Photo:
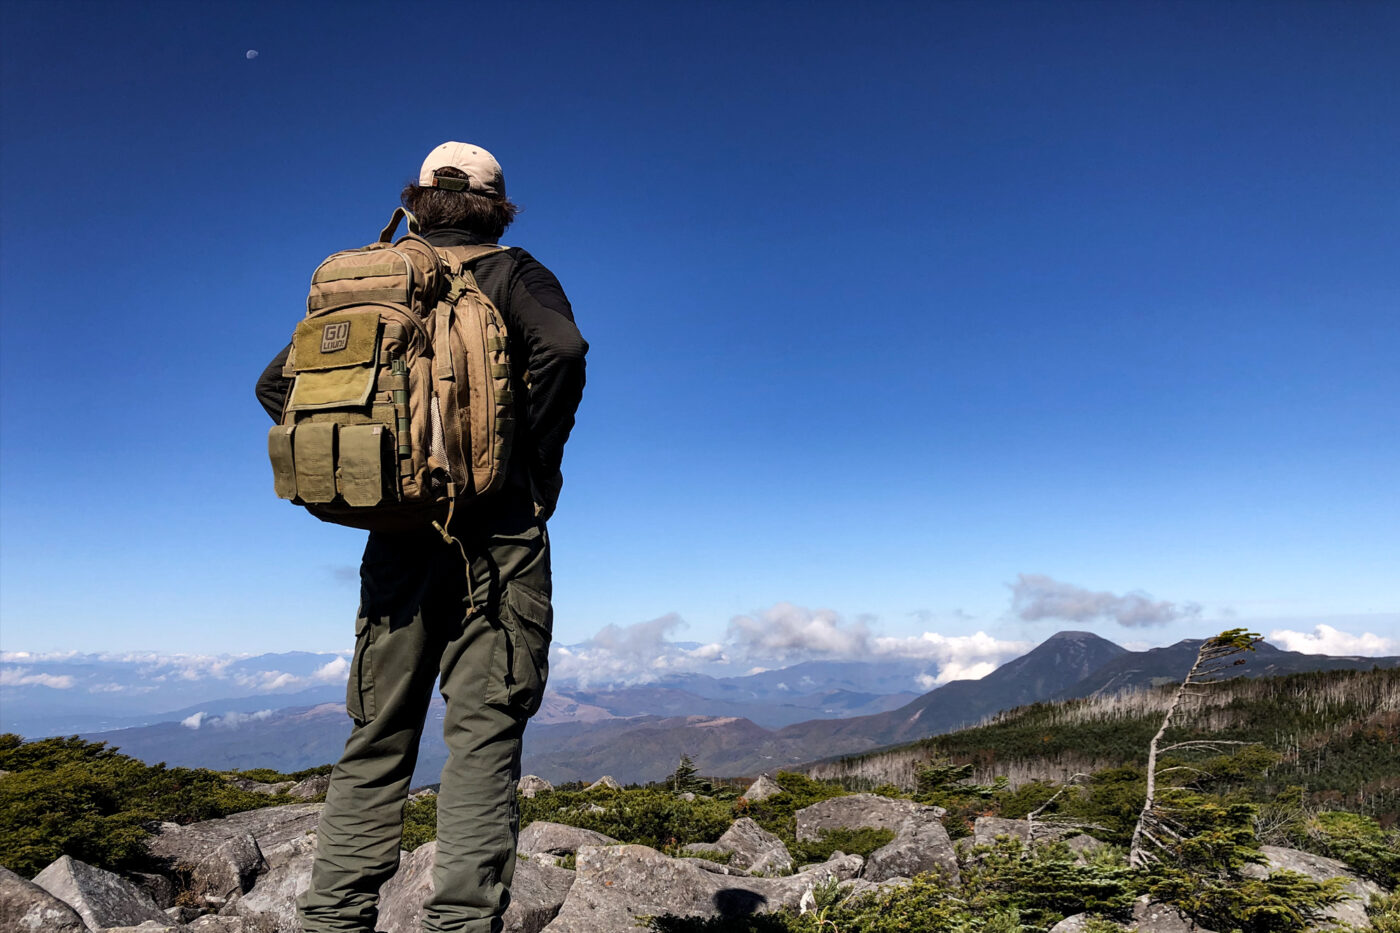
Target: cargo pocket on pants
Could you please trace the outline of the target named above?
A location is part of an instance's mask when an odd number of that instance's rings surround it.
[[[376,712],[374,692],[373,657],[373,627],[367,617],[359,617],[356,622],[356,640],[347,687],[346,709],[349,715],[358,726],[372,721]]]
[[[499,702],[517,709],[527,717],[532,716],[540,707],[548,675],[548,655],[552,630],[552,606],[548,598],[533,588],[518,582],[507,584],[501,615],[501,632],[491,664],[492,688],[488,690],[488,702]]]

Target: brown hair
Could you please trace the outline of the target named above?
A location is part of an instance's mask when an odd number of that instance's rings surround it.
[[[404,187],[401,193],[401,204],[417,218],[420,229],[424,231],[448,227],[463,228],[485,240],[494,242],[500,238],[521,209],[505,197],[496,198],[468,191],[455,191],[434,187],[423,187],[412,181]],[[435,174],[450,177],[467,178],[465,174],[452,166],[436,169]]]

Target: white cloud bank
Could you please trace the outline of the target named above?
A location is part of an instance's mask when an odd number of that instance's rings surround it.
[[[68,675],[55,675],[44,673],[30,673],[27,668],[0,669],[0,686],[42,686],[57,689],[69,689],[73,687],[75,682],[73,677]]]
[[[552,669],[556,676],[576,680],[581,684],[644,683],[670,672],[699,670],[708,664],[726,662],[728,658],[723,645],[715,643],[698,646],[673,642],[668,636],[686,625],[679,615],[672,614],[627,626],[608,625],[586,642],[571,647],[555,643],[552,649]]]
[[[319,668],[311,675],[311,680],[318,683],[343,683],[347,681],[350,664],[348,658],[338,657]]]
[[[40,686],[66,690],[78,687],[89,694],[121,694],[137,696],[172,687],[221,683],[231,692],[230,684],[253,693],[292,691],[325,684],[343,684],[349,675],[348,651],[338,652],[318,667],[291,672],[278,669],[250,670],[247,662],[256,655],[164,655],[147,651],[101,653],[0,651],[0,687]]]
[[[954,679],[977,679],[1032,647],[1027,642],[999,640],[982,632],[965,636],[947,636],[933,631],[906,637],[883,636],[872,630],[869,618],[849,620],[830,610],[814,610],[788,603],[780,603],[762,612],[732,618],[723,641],[700,645],[674,642],[669,637],[686,624],[675,613],[629,626],[609,625],[585,643],[571,646],[555,645],[552,651],[554,675],[588,685],[649,682],[671,672],[708,672],[719,676],[764,671],[813,660],[867,661],[885,659],[909,659],[929,662],[929,670],[923,677],[929,688]]]
[[[1013,609],[1022,620],[1037,621],[1050,619],[1076,623],[1111,621],[1129,628],[1149,627],[1198,618],[1202,608],[1194,603],[1179,604],[1154,599],[1146,593],[1131,592],[1120,595],[1102,591],[1096,592],[1040,574],[1021,574],[1012,586]]]
[[[306,683],[306,679],[289,673],[277,670],[270,670],[237,675],[233,680],[239,685],[257,692],[270,692],[292,687],[300,686]]]
[[[211,716],[202,710],[182,720],[181,725],[194,730],[202,728],[235,728],[249,722],[261,721],[270,718],[273,714],[273,710],[265,709],[252,713],[230,712],[220,716]]]
[[[1367,632],[1357,635],[1342,631],[1326,624],[1317,624],[1311,633],[1285,629],[1274,629],[1269,632],[1267,640],[1278,647],[1307,654],[1379,656],[1400,654],[1400,638],[1387,637]]]
[[[935,684],[955,679],[978,679],[1005,661],[1024,653],[1032,646],[1027,642],[999,640],[981,631],[967,636],[950,636],[928,631],[916,636],[899,637],[883,636],[873,633],[864,619],[848,622],[831,610],[812,610],[789,603],[780,603],[755,616],[737,616],[729,622],[728,639],[739,656],[779,666],[815,659],[864,660],[891,658],[926,660],[938,666]]]

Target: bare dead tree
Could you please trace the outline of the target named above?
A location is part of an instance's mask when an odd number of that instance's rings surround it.
[[[1146,778],[1146,798],[1130,842],[1129,866],[1138,867],[1161,860],[1161,853],[1169,851],[1173,841],[1179,841],[1181,837],[1159,807],[1157,785],[1159,776],[1178,770],[1200,770],[1184,765],[1158,769],[1159,756],[1174,751],[1205,751],[1222,752],[1224,746],[1250,743],[1209,739],[1184,741],[1163,746],[1159,745],[1186,697],[1204,697],[1206,688],[1224,679],[1221,675],[1230,668],[1245,663],[1245,659],[1234,656],[1253,650],[1263,636],[1240,629],[1230,629],[1203,642],[1194,663],[1169,703],[1161,725],[1149,744]]]

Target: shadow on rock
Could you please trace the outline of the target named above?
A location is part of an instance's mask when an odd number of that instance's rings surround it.
[[[752,891],[735,888],[727,888],[716,892],[713,898],[716,911],[722,918],[746,917],[764,910],[768,902],[767,897]]]

